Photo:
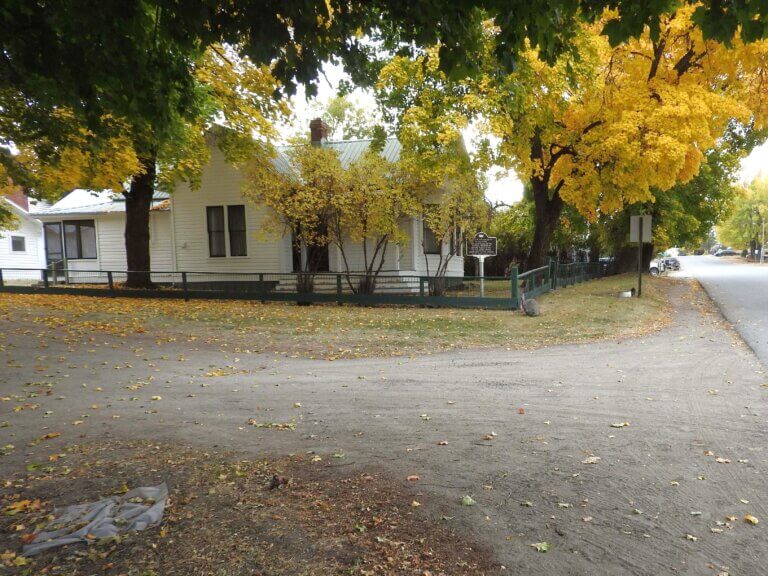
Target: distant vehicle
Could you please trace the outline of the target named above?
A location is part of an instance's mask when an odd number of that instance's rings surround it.
[[[720,250],[725,248],[726,247],[720,244],[715,244],[711,249],[710,247],[709,253],[712,255],[716,255],[716,253]]]
[[[649,271],[652,276],[658,276],[663,273],[666,269],[665,260],[664,258],[658,258],[651,261],[649,267]]]
[[[688,254],[686,250],[681,249],[678,254],[678,257],[683,256],[687,256]]]
[[[705,254],[704,250],[700,249],[698,249],[694,251],[694,255],[698,256],[703,255]]]
[[[681,266],[678,258],[674,257],[668,257],[663,259],[665,268],[671,270],[675,271],[679,271]]]
[[[729,256],[733,256],[738,255],[736,251],[729,247],[725,248],[722,248],[716,251],[715,255],[716,257]]]
[[[601,274],[604,276],[616,273],[615,268],[615,257],[600,257],[599,261],[601,268]]]

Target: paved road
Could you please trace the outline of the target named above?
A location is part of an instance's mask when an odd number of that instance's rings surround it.
[[[761,265],[744,263],[740,259],[724,258],[717,258],[713,256],[690,256],[681,258],[682,274],[693,276],[699,280],[726,317],[755,352],[764,365],[768,365],[768,264]]]

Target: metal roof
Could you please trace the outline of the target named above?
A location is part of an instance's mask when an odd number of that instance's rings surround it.
[[[110,190],[95,191],[82,189],[76,189],[51,206],[43,207],[34,212],[35,217],[41,217],[61,215],[82,214],[94,215],[98,214],[121,213],[125,212],[125,199],[121,194],[117,194]],[[155,191],[153,197],[151,210],[170,210],[169,194],[165,192]]]
[[[332,141],[323,141],[322,146],[336,151],[339,155],[339,159],[343,168],[347,168],[361,157],[369,148],[374,139],[362,139],[358,140]],[[402,147],[397,138],[386,138],[381,154],[387,161],[395,162],[399,159]],[[278,170],[284,173],[292,171],[292,168],[287,153],[292,147],[290,146],[281,146],[276,148],[278,153],[274,161]]]

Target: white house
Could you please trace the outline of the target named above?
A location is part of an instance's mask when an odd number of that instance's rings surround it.
[[[210,134],[211,160],[203,172],[200,187],[193,190],[186,184],[179,184],[172,194],[155,193],[150,220],[151,271],[179,271],[217,273],[251,273],[284,274],[299,270],[299,259],[290,237],[269,237],[263,233],[265,221],[269,217],[268,208],[251,204],[242,196],[243,173],[228,163],[214,141],[216,135]],[[124,241],[125,205],[121,196],[112,193],[75,190],[54,205],[35,214],[44,224],[46,262],[50,265],[64,267],[70,270],[104,270],[121,271],[126,269]],[[426,276],[428,258],[430,271],[434,274],[441,249],[445,258],[451,248],[447,241],[441,244],[419,218],[406,218],[400,223],[410,240],[406,245],[389,245],[383,267],[383,276]],[[311,124],[313,141],[336,150],[343,165],[347,166],[367,150],[371,140],[326,141],[327,127],[318,120]],[[346,272],[340,252],[335,246],[329,246],[320,259],[319,272]],[[363,271],[362,243],[345,247],[350,271]],[[397,139],[389,138],[381,154],[393,161],[399,157],[401,146]],[[463,256],[458,254],[451,257],[447,272],[449,276],[463,276]],[[284,149],[279,151],[278,162],[287,162]],[[422,246],[422,241],[433,252],[425,255]]]
[[[126,260],[124,239],[125,217],[125,201],[122,195],[108,191],[96,192],[77,188],[52,206],[39,209],[34,215],[41,221],[45,247],[45,262],[48,267],[76,271],[126,271]],[[167,194],[156,191],[150,214],[150,254],[153,270],[170,271],[175,270],[170,211],[170,201]]]
[[[7,230],[0,229],[0,266],[3,270],[3,281],[39,279],[40,275],[39,269],[45,266],[45,258],[42,234],[42,224],[30,212],[30,207],[28,198],[20,192],[7,196],[0,196],[0,203],[15,216],[15,227]],[[15,268],[38,269],[34,271],[12,270]]]

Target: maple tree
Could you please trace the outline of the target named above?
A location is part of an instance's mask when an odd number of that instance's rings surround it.
[[[706,39],[694,21],[696,7],[686,5],[673,14],[661,16],[658,37],[647,28],[641,37],[612,47],[603,27],[613,20],[608,12],[600,22],[582,26],[573,41],[579,58],[561,56],[550,65],[532,48],[522,51],[516,70],[509,74],[496,56],[497,28],[488,21],[480,31],[486,40],[483,49],[475,55],[483,71],[482,75],[453,83],[434,61],[440,55],[437,48],[416,58],[396,57],[381,71],[386,103],[397,107],[403,125],[424,125],[424,118],[437,116],[448,125],[456,123],[456,114],[475,118],[483,133],[493,137],[483,144],[498,164],[513,169],[531,186],[535,209],[535,229],[527,261],[528,267],[539,267],[545,260],[565,203],[573,206],[589,220],[620,211],[625,205],[653,201],[655,195],[696,176],[705,154],[734,122],[762,127],[768,110],[761,88],[768,58],[768,44],[763,41],[745,44],[736,36],[730,46]]]
[[[740,187],[730,214],[717,228],[717,233],[720,241],[737,249],[748,247],[750,254],[754,257],[756,251],[762,244],[763,227],[768,217],[768,177],[762,176],[754,179],[747,187]]]
[[[272,163],[253,161],[248,164],[244,192],[255,204],[269,206],[272,216],[267,225],[269,232],[290,236],[301,255],[301,272],[316,271],[320,249],[331,245],[336,246],[346,273],[346,280],[353,293],[374,293],[377,277],[383,268],[390,243],[405,244],[409,238],[401,227],[402,220],[415,213],[417,204],[409,190],[404,187],[398,163],[389,161],[380,154],[384,143],[381,136],[372,140],[367,150],[347,166],[343,166],[337,151],[331,147],[302,143],[291,146]],[[312,275],[304,275],[299,277],[301,291],[312,291]],[[348,258],[350,244],[360,244],[361,262]],[[362,273],[362,277],[355,282],[349,273]]]
[[[56,111],[63,136],[57,140],[40,138],[30,143],[21,136],[18,152],[5,169],[15,182],[33,189],[37,197],[54,200],[64,192],[81,187],[112,190],[126,198],[126,253],[129,273],[126,284],[134,287],[151,285],[149,255],[149,211],[155,189],[171,192],[178,181],[188,182],[193,189],[199,186],[201,175],[210,155],[208,134],[218,124],[227,129],[215,129],[215,141],[230,162],[236,163],[252,157],[267,158],[270,148],[265,142],[276,137],[275,122],[288,114],[287,102],[273,97],[280,86],[268,66],[255,64],[232,49],[219,45],[211,45],[193,65],[201,109],[192,118],[177,117],[173,127],[160,135],[154,126],[145,126],[104,118],[100,128],[111,133],[98,135],[79,122],[69,109]],[[0,131],[6,134],[15,134],[14,114],[0,114]]]

